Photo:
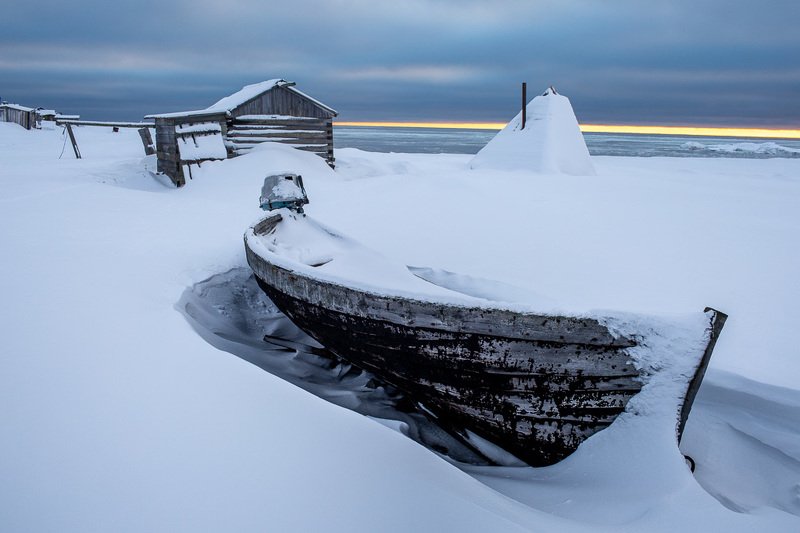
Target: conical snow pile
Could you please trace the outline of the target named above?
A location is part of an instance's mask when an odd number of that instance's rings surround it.
[[[522,170],[550,174],[595,175],[594,167],[571,105],[569,99],[559,94],[551,87],[543,94],[534,98],[526,107],[527,120],[523,130],[521,112],[482,149],[473,158],[469,166],[474,169]]]

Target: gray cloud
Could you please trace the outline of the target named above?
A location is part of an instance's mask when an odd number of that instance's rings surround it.
[[[800,126],[800,37],[794,26],[800,17],[800,3],[778,0],[757,7],[743,0],[678,0],[656,3],[627,0],[540,0],[536,1],[416,0],[387,4],[364,0],[296,0],[290,3],[247,0],[108,1],[80,0],[72,2],[33,0],[2,9],[4,20],[27,20],[33,24],[4,24],[0,40],[0,96],[26,104],[53,107],[93,118],[136,119],[147,113],[202,107],[246,84],[276,76],[296,80],[302,89],[336,108],[348,120],[506,120],[517,111],[519,82],[526,79],[536,92],[552,82],[570,97],[581,120],[588,122],[696,123]]]

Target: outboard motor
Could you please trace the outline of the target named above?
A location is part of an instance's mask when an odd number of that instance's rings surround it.
[[[264,181],[260,198],[260,206],[263,210],[268,211],[286,207],[298,213],[303,213],[303,205],[310,203],[303,185],[302,176],[290,173],[286,173],[267,176]]]

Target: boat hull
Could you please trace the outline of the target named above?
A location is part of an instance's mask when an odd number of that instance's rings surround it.
[[[556,463],[574,451],[583,440],[607,426],[624,410],[628,400],[642,388],[642,382],[627,350],[637,344],[631,339],[612,335],[605,326],[590,318],[541,315],[481,307],[471,308],[367,292],[323,280],[279,265],[252,250],[245,238],[247,259],[263,291],[294,323],[334,353],[397,387],[434,414],[444,426],[469,429],[536,467]],[[272,215],[252,228],[254,236],[269,234],[280,221],[280,215]]]

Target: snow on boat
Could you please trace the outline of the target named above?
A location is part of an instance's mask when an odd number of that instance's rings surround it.
[[[246,257],[264,293],[299,327],[338,356],[371,372],[406,393],[454,431],[468,430],[496,444],[533,466],[550,465],[568,456],[588,437],[610,425],[670,355],[663,347],[681,351],[674,374],[675,432],[678,441],[726,314],[709,309],[699,318],[699,325],[685,334],[692,342],[660,341],[657,324],[636,319],[542,313],[514,304],[495,302],[452,290],[423,279],[422,271],[398,264],[295,211],[307,202],[300,180],[298,194],[286,183],[274,182],[264,189],[288,194],[289,201],[249,228],[245,234]],[[626,331],[625,324],[633,324],[644,331]],[[292,175],[280,175],[279,180],[293,181]]]

